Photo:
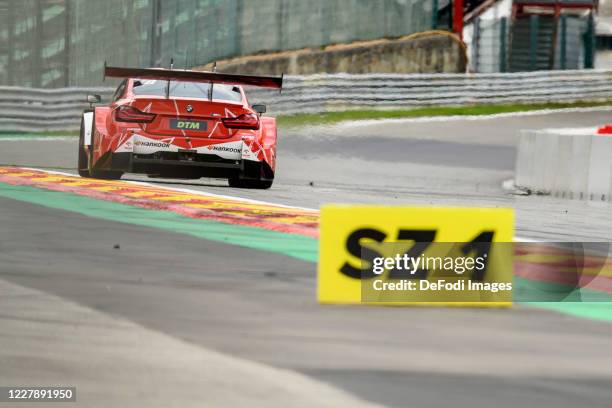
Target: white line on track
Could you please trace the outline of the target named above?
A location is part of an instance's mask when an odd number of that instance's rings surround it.
[[[269,202],[241,197],[217,194],[204,191],[197,190],[185,188],[172,187],[166,186],[160,186],[156,184],[147,182],[136,181],[132,181],[124,180],[129,183],[150,186],[161,188],[173,191],[181,192],[205,196],[211,196],[219,198],[234,200],[255,204],[265,205],[269,205],[279,207],[293,209],[297,209],[309,211],[320,211],[317,209],[309,208],[305,207],[288,205]]]
[[[221,198],[234,200],[256,204],[277,206],[277,207],[298,209],[303,210],[316,212],[320,211],[318,209],[280,204],[257,200],[234,196],[216,194],[192,189],[171,187],[165,186],[160,186],[152,183],[127,180],[123,180],[123,182],[139,185],[154,187],[167,190],[199,195],[204,196],[211,196]],[[54,174],[74,177],[76,175],[72,173],[27,167],[22,167],[23,169],[35,171],[39,171],[50,174]],[[515,236],[514,239],[517,242],[545,242],[543,241],[519,236]]]
[[[296,209],[308,211],[319,211],[318,209],[274,203],[270,202],[246,198],[241,197],[217,194],[193,189],[165,186],[161,186],[157,184],[143,181],[127,180],[122,180],[120,181],[132,184],[158,188],[167,190],[204,196],[221,198],[245,202],[247,203],[263,205],[269,205],[283,208]],[[46,172],[44,173],[75,177],[76,175],[72,173],[44,169],[40,169],[28,167],[21,167],[27,170]]]
[[[548,241],[544,241],[530,238],[518,236],[514,236],[514,241],[518,242],[531,243],[541,243],[546,242]]]

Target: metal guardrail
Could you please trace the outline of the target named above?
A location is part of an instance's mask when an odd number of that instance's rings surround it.
[[[277,92],[260,89],[252,90],[249,95],[251,101],[266,103],[270,106],[270,112],[277,114],[312,113],[363,108],[376,109],[389,109],[410,108],[426,106],[458,106],[474,104],[568,102],[612,99],[612,71],[578,70],[580,71],[546,71],[521,73],[469,74],[385,74],[351,75],[346,74],[318,75],[288,78],[281,94]]]
[[[246,89],[251,103],[266,103],[272,115],[287,115],[301,113],[317,113],[368,108],[385,110],[429,106],[461,106],[478,104],[525,103],[557,103],[587,101],[612,100],[612,70],[578,70],[574,71],[543,71],[522,73],[466,74],[371,74],[362,75],[340,74],[326,74],[286,77],[282,92],[258,88]],[[114,90],[107,88],[84,88],[38,89],[11,87],[0,87],[0,131],[25,131],[78,130],[80,113],[86,106],[85,97],[89,92],[102,94],[104,103],[108,101]]]
[[[114,91],[112,88],[72,88],[42,89],[0,86],[0,132],[33,132],[71,130],[78,130],[80,126],[80,118],[83,110],[89,106],[86,100],[86,94],[100,94],[104,101],[109,101]]]

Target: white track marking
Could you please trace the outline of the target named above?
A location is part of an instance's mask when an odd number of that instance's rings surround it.
[[[123,182],[151,187],[154,187],[171,191],[181,192],[204,196],[209,196],[240,201],[254,204],[265,205],[269,205],[283,208],[296,209],[315,212],[319,212],[319,209],[281,204],[234,196],[216,194],[203,191],[185,188],[181,188],[164,186],[142,181],[122,180]],[[23,169],[44,172],[50,174],[54,174],[75,177],[75,174],[65,172],[34,168],[22,167]],[[531,242],[535,243],[540,242],[545,242],[545,241],[519,236],[515,236],[514,239],[517,242]]]
[[[160,188],[172,191],[181,192],[204,196],[208,196],[239,201],[261,205],[267,205],[285,208],[317,212],[319,211],[318,209],[274,203],[270,202],[252,199],[241,197],[217,194],[193,189],[163,186],[148,182],[143,181],[121,180],[123,181],[134,184]]]
[[[20,166],[14,166],[25,170],[36,171],[44,172],[44,173],[61,175],[68,176],[76,177],[77,175],[73,173],[64,172],[60,171],[50,170],[37,168]]]
[[[122,180],[120,181],[132,184],[158,188],[167,190],[192,194],[203,196],[214,197],[239,201],[261,205],[267,205],[285,208],[296,209],[315,212],[319,211],[318,209],[296,206],[275,203],[241,197],[217,194],[199,190],[165,186],[161,186],[157,184],[143,181],[127,180]],[[79,177],[72,173],[27,167],[20,167],[26,170],[37,171],[52,174],[74,177]]]
[[[534,243],[543,243],[548,241],[544,241],[530,238],[518,236],[515,236],[514,239],[515,242]]]

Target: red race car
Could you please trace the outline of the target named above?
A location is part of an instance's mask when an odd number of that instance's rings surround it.
[[[108,106],[97,106],[83,112],[78,155],[78,172],[83,177],[118,179],[126,172],[143,173],[153,177],[186,178],[214,177],[228,179],[231,187],[268,189],[274,180],[277,131],[275,118],[261,116],[266,110],[265,105],[249,105],[242,84],[281,89],[282,77],[255,76],[184,70],[105,67],[105,76],[125,78],[118,87]],[[88,102],[100,103],[99,95],[88,95]]]

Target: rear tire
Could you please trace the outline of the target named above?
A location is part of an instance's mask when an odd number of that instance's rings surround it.
[[[241,179],[237,177],[233,177],[229,179],[228,178],[229,186],[235,188],[260,189],[268,189],[273,185],[273,180],[261,180]]]
[[[257,189],[269,189],[273,183],[274,173],[265,162],[255,162],[245,161],[243,164],[243,168],[240,174],[236,174],[228,180],[230,187],[238,188]]]

